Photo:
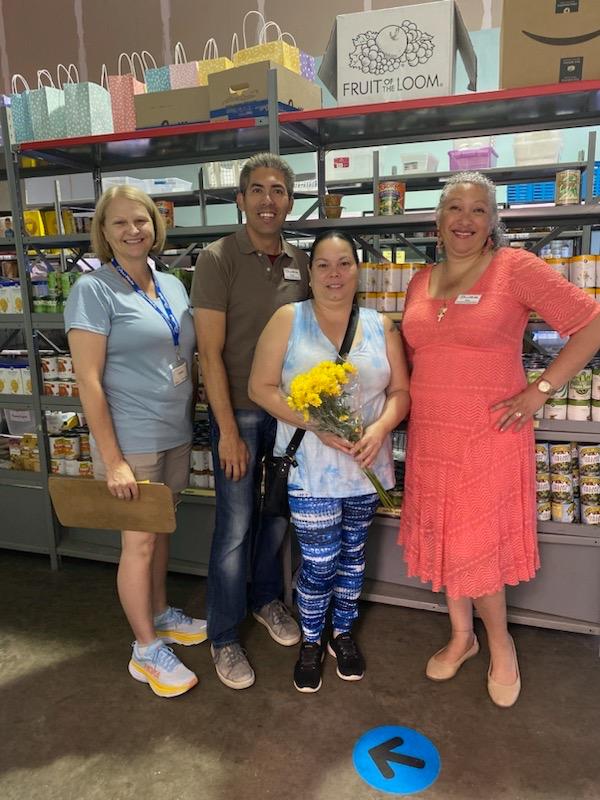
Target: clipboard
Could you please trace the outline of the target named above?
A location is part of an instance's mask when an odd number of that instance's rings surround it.
[[[53,506],[60,523],[66,527],[92,528],[96,529],[146,531],[156,533],[173,533],[176,527],[175,511],[171,489],[166,485],[159,483],[138,483],[139,495],[137,500],[125,500],[114,497],[109,491],[106,482],[87,478],[50,476],[48,483]]]

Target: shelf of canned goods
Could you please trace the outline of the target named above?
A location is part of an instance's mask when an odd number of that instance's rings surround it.
[[[11,313],[0,314],[0,344],[16,334],[29,357],[31,395],[12,395],[0,404],[32,415],[33,424],[23,461],[39,470],[0,470],[0,502],[14,524],[2,528],[0,546],[47,553],[56,568],[61,555],[111,561],[119,558],[119,535],[114,532],[60,528],[53,514],[47,491],[48,474],[57,467],[74,475],[78,461],[85,464],[86,432],[80,425],[81,406],[72,386],[44,377],[42,358],[54,358],[48,348],[64,355],[66,343],[60,300],[68,292],[71,275],[58,287],[42,287],[48,296],[36,298],[28,273],[28,253],[54,249],[62,260],[70,249],[78,260],[89,252],[90,233],[76,232],[44,237],[24,236],[20,182],[23,177],[90,171],[99,192],[102,171],[121,170],[242,158],[260,150],[318,153],[315,197],[325,191],[325,156],[328,150],[486,134],[595,125],[600,111],[600,81],[551,87],[358,107],[272,115],[268,126],[259,120],[179,126],[175,129],[144,130],[143,138],[136,133],[27,144],[14,149],[4,168],[12,201],[19,289],[11,291]],[[600,399],[598,365],[593,363],[552,402],[536,426],[536,444],[548,457],[548,480],[539,480],[540,502],[539,539],[543,566],[536,580],[507,590],[512,621],[589,633],[600,633],[600,528],[589,511],[584,522],[575,521],[576,482],[579,489],[579,513],[596,503],[595,447],[600,446],[600,419],[594,410]],[[178,509],[178,528],[172,540],[171,569],[201,575],[207,574],[214,513],[214,498],[205,418],[201,412],[196,425],[190,494],[184,494]],[[379,514],[375,519],[367,547],[365,599],[445,612],[443,599],[406,575],[401,549],[397,544],[398,518]],[[362,244],[370,234],[376,246],[387,237],[405,244],[410,236],[434,247],[435,214],[429,210],[385,216],[324,219],[320,208],[318,219],[289,220],[284,230],[295,239],[310,238],[328,228],[344,228]],[[545,227],[529,244],[538,251],[562,233],[576,238],[583,253],[589,252],[590,230],[599,224],[597,204],[500,209],[500,214],[509,231],[516,228],[518,238],[528,238],[527,229]],[[231,233],[237,225],[170,228],[169,247],[190,248]],[[591,147],[585,164],[489,169],[490,176],[504,183],[547,177],[556,169],[594,167],[595,153]],[[598,283],[586,284],[585,269],[564,264],[564,252],[552,249],[546,257],[563,261],[553,266],[587,289],[595,290]],[[426,173],[407,177],[407,183],[422,188],[438,186],[446,173]],[[404,434],[394,439],[399,491],[402,482]],[[569,450],[569,472],[552,469],[551,457],[565,452]],[[56,415],[69,414],[73,421],[71,431],[54,430]],[[181,203],[204,202],[201,191],[180,196]],[[0,114],[4,142],[10,139],[4,109]],[[409,273],[386,277],[400,283],[399,295]],[[537,349],[542,351],[543,325],[539,324]],[[399,320],[402,308],[385,308]],[[54,207],[59,219],[61,206],[59,197]],[[527,368],[533,373],[538,365],[533,361]],[[363,186],[341,190],[363,191]]]

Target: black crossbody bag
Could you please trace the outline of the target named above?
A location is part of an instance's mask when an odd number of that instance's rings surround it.
[[[262,509],[262,513],[267,516],[273,516],[290,517],[290,513],[287,488],[289,471],[292,465],[297,466],[295,454],[306,432],[303,428],[297,428],[285,451],[283,456],[268,455],[265,459],[265,490]],[[356,330],[359,314],[359,309],[357,305],[353,304],[344,338],[336,359],[336,363],[343,363],[351,347]]]

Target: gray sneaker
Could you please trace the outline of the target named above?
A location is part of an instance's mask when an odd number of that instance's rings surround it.
[[[216,649],[211,643],[211,653],[218,677],[227,686],[234,689],[242,689],[247,688],[254,684],[255,680],[255,674],[248,660],[244,651],[239,643],[232,643]]]
[[[280,600],[276,599],[261,608],[258,612],[253,612],[253,616],[263,625],[267,628],[272,638],[278,643],[284,646],[292,646],[298,643],[301,637],[299,626],[285,605]]]

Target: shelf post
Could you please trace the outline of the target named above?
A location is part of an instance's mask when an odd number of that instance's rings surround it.
[[[269,138],[269,146],[270,152],[279,155],[280,151],[279,138],[280,140],[278,98],[277,81],[277,71],[274,69],[268,69],[268,116]]]

